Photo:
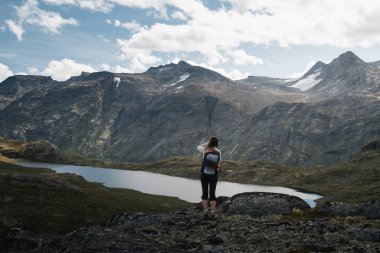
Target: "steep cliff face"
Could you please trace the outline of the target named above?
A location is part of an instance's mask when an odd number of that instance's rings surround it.
[[[244,142],[237,143],[236,154],[231,155],[244,160],[259,159],[266,159],[284,162],[291,165],[332,164],[360,150],[360,147],[380,134],[379,124],[380,120],[380,104],[378,99],[364,99],[360,96],[348,96],[314,103],[278,103],[262,110],[253,117],[242,135],[251,137]],[[371,112],[370,117],[367,112]]]
[[[151,161],[178,155],[192,156],[196,154],[195,146],[212,135],[220,136],[224,159],[248,160],[257,158],[274,160],[294,165],[305,165],[331,163],[349,156],[365,143],[380,137],[380,114],[378,69],[363,62],[349,51],[329,64],[318,63],[299,80],[288,80],[265,78],[256,78],[235,82],[213,71],[182,62],[150,68],[146,73],[135,74],[113,73],[108,72],[86,73],[63,82],[46,85],[25,93],[0,111],[0,134],[10,138],[28,140],[48,140],[61,148],[95,157],[120,161]],[[319,80],[309,89],[301,90],[302,85],[311,80],[310,76]],[[0,87],[13,87],[10,79]]]

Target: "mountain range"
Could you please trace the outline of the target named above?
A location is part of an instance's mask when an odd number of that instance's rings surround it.
[[[378,62],[366,63],[351,52],[346,52],[327,64],[318,61],[302,78],[290,79],[250,76],[246,79],[234,81],[208,69],[191,65],[183,61],[178,63],[151,67],[146,72],[135,74],[102,72],[84,73],[63,82],[57,82],[49,77],[35,76],[11,76],[0,84],[0,135],[10,138],[28,141],[47,140],[66,150],[106,160],[140,162],[155,161],[172,156],[194,156],[198,153],[195,148],[198,144],[206,141],[212,134],[220,138],[223,159],[230,159],[244,161],[255,159],[268,159],[291,165],[303,166],[334,163],[359,151],[361,146],[380,137],[380,70]]]

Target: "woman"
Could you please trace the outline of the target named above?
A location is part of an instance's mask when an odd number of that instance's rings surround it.
[[[202,144],[197,147],[198,151],[202,152],[203,156],[203,161],[201,169],[202,201],[202,203],[204,214],[208,214],[208,203],[210,199],[210,204],[211,208],[210,212],[213,216],[215,214],[216,204],[216,200],[215,193],[218,177],[218,173],[220,168],[219,163],[221,160],[221,153],[218,148],[218,139],[215,137],[211,137],[209,142]]]

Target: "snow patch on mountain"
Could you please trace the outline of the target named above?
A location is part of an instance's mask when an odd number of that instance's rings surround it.
[[[300,79],[300,80],[290,87],[297,88],[303,91],[307,90],[313,87],[321,81],[323,79],[318,79],[316,78],[320,75],[320,71],[318,71],[313,74],[311,74],[305,78]]]
[[[120,82],[121,82],[121,81],[120,77],[114,77],[113,81],[116,82],[116,87],[118,87]]]
[[[291,82],[297,80],[296,78],[288,78],[290,79],[285,79],[280,82],[284,83]]]
[[[169,70],[173,68],[171,67],[162,67],[164,68],[160,68],[159,71],[160,72],[164,72]]]
[[[190,74],[188,73],[184,73],[186,74],[181,75],[179,80],[169,86],[174,86],[181,82],[185,81],[189,76],[190,78]]]

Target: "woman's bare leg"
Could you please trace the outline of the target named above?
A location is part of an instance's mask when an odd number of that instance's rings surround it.
[[[211,209],[211,210],[215,210],[216,208],[216,200],[212,201],[210,201]]]
[[[208,200],[206,199],[207,200],[202,200],[203,210],[207,210],[208,208]]]

